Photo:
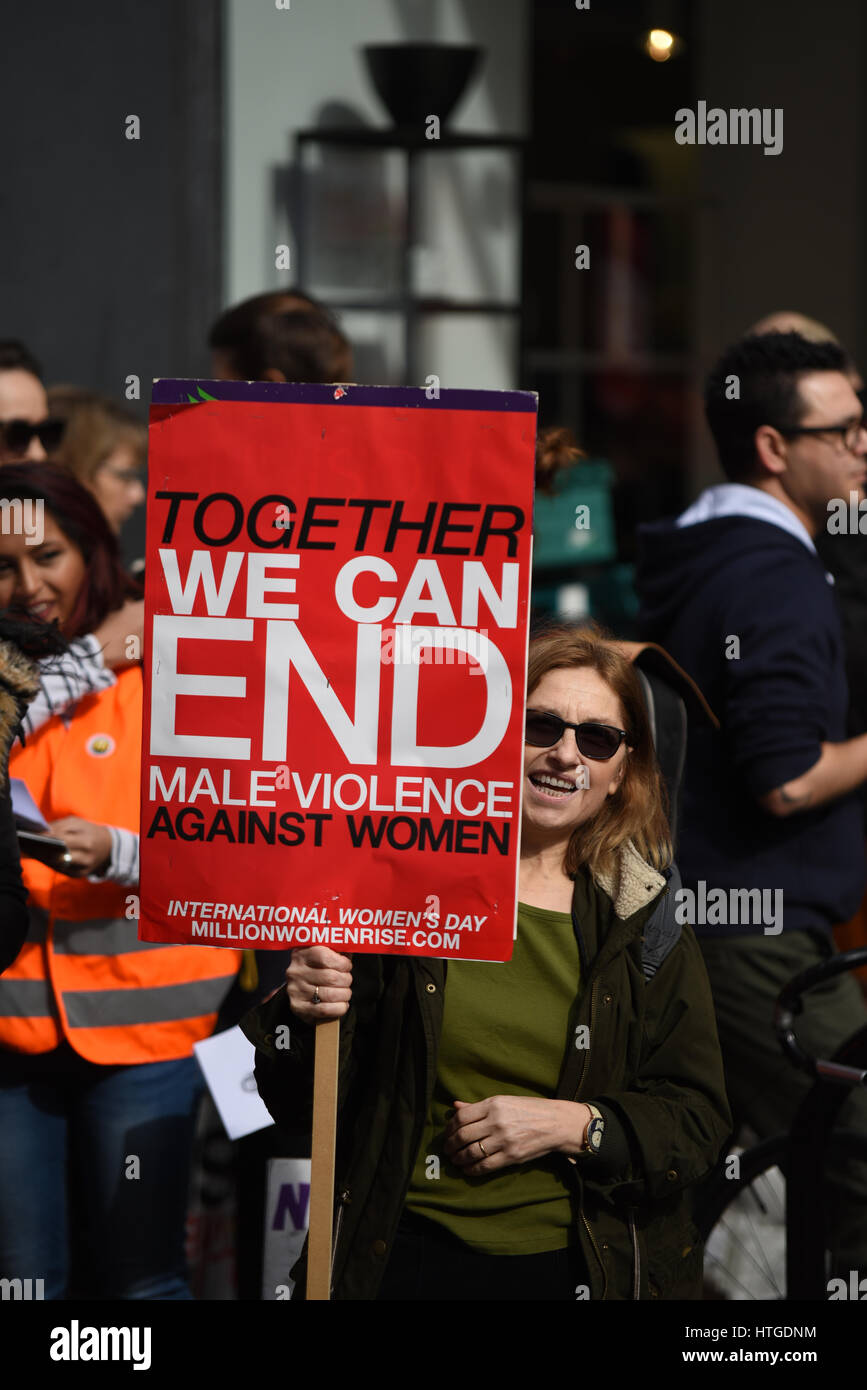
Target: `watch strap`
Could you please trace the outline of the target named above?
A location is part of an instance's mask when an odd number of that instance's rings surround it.
[[[590,1131],[595,1121],[600,1121],[604,1127],[604,1118],[601,1111],[595,1105],[587,1104],[590,1111],[590,1117],[585,1130],[582,1148],[582,1153],[595,1153],[597,1150],[590,1144]]]

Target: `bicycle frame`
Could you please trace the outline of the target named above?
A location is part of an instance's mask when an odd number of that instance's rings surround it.
[[[839,1047],[830,1060],[817,1059],[804,1051],[794,1034],[793,1017],[802,1011],[801,995],[816,984],[867,963],[867,947],[839,954],[797,976],[782,990],[775,1007],[774,1024],[784,1052],[795,1065],[816,1077],[816,1082],[796,1113],[788,1138],[786,1184],[786,1229],[787,1301],[824,1301],[827,1296],[827,1274],[824,1267],[825,1231],[824,1166],[829,1140],[840,1110],[854,1085],[867,1085],[867,1071],[858,1063],[867,1060],[867,1024]],[[867,1136],[864,1145],[867,1160]]]
[[[787,1244],[786,1248],[787,1300],[825,1301],[827,1297],[827,1272],[824,1267],[826,1208],[824,1170],[829,1141],[841,1107],[848,1098],[852,1071],[864,1078],[867,1073],[847,1064],[867,1057],[867,1024],[837,1049],[831,1065],[841,1062],[847,1075],[842,1084],[830,1085],[826,1081],[839,1079],[824,1071],[799,1108],[789,1134],[786,1197]],[[865,1159],[867,1161],[867,1139],[865,1135]]]

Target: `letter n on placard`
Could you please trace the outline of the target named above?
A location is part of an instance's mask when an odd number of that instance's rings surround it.
[[[288,1297],[287,1289],[293,1288],[289,1272],[301,1252],[307,1230],[311,1173],[310,1159],[275,1158],[268,1161],[262,1278],[262,1301],[274,1301]]]

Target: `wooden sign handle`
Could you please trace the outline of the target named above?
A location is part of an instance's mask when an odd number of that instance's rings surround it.
[[[306,1300],[329,1300],[331,1271],[338,1076],[340,1032],[340,1020],[336,1019],[316,1026],[315,1044],[311,1179],[309,1214],[308,1263]]]

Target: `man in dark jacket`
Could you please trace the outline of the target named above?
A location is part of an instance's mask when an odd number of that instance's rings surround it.
[[[577,1231],[589,1282],[585,1298],[701,1298],[702,1252],[691,1218],[693,1195],[729,1134],[730,1122],[707,982],[694,933],[676,922],[674,912],[652,915],[666,882],[627,844],[616,877],[596,879],[597,892],[578,874],[572,912],[582,961],[582,984],[575,1016],[576,1035],[592,1038],[590,1047],[568,1044],[556,1098],[571,1101],[592,1098],[606,1119],[605,1141],[599,1152],[561,1159],[576,1193]],[[383,1278],[415,1164],[436,1075],[448,965],[438,959],[356,955],[353,966],[352,1001],[341,1027],[337,1177],[338,1211],[332,1286],[334,1299],[375,1299]],[[315,1029],[292,1014],[283,988],[241,1024],[258,1049],[256,1075],[260,1092],[278,1124],[295,1125],[310,1117]],[[291,1271],[303,1293],[304,1259]]]
[[[771,1026],[774,998],[788,979],[831,952],[830,928],[854,913],[864,888],[862,820],[854,793],[867,779],[867,735],[846,740],[847,695],[842,634],[833,591],[812,539],[825,528],[831,502],[864,485],[867,444],[860,403],[847,376],[848,362],[837,344],[808,342],[794,332],[747,337],[728,351],[710,374],[706,389],[706,412],[728,483],[708,489],[678,520],[642,528],[638,580],[642,635],[662,644],[700,685],[722,726],[719,734],[702,727],[691,731],[684,784],[680,866],[711,980],[733,1113],[761,1136],[788,1129],[811,1080],[784,1061]],[[831,1238],[836,1269],[867,1268],[867,1173],[864,1166],[828,1164]],[[824,1058],[867,1021],[867,1012],[853,978],[841,975],[808,1003],[802,1031],[807,1048]],[[848,1099],[839,1123],[867,1130],[867,1095]]]

